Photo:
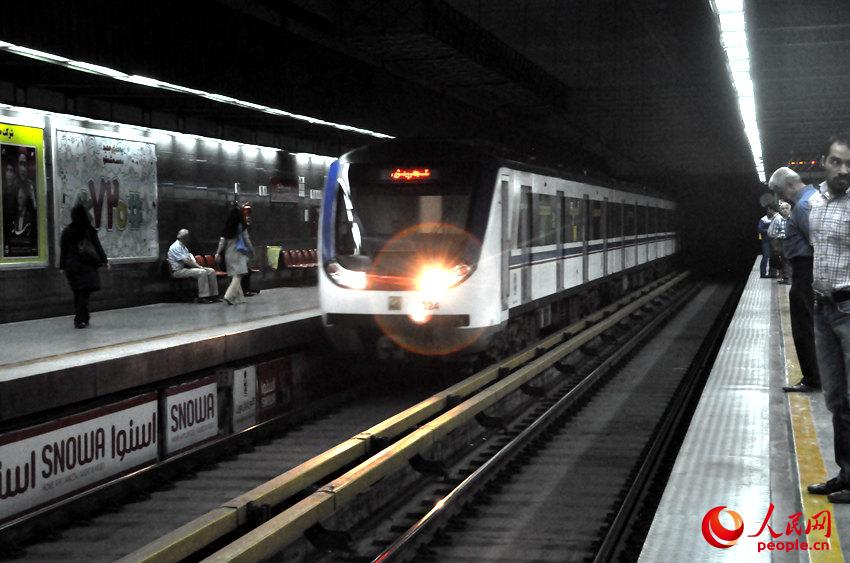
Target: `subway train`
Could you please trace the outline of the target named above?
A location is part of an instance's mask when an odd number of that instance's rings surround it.
[[[402,359],[410,354],[457,357],[473,354],[498,358],[531,343],[538,336],[570,322],[669,270],[677,249],[674,203],[635,186],[589,179],[493,156],[466,144],[392,140],[352,150],[331,165],[323,196],[319,228],[319,281],[320,305],[327,334],[338,352],[376,355],[383,359]]]

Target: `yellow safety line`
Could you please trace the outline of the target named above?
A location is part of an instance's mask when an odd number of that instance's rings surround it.
[[[789,407],[800,487],[801,502],[803,510],[801,525],[805,526],[807,519],[824,510],[829,511],[832,530],[829,539],[825,535],[825,530],[811,530],[807,535],[807,542],[810,546],[815,542],[829,541],[830,549],[818,551],[810,550],[806,552],[813,563],[844,562],[834,511],[831,504],[825,495],[811,495],[806,489],[807,485],[825,481],[828,477],[827,472],[815,430],[809,397],[800,393],[788,393]],[[789,299],[786,291],[779,290],[779,299],[781,323],[785,354],[785,365],[788,382],[798,382],[802,376],[791,333]]]

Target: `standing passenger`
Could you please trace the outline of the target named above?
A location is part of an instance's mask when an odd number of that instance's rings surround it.
[[[828,191],[823,201],[813,201],[810,216],[811,241],[814,247],[813,284],[815,295],[814,322],[817,357],[826,405],[832,414],[833,422],[835,460],[840,469],[836,477],[826,482],[807,486],[812,494],[827,494],[830,501],[836,503],[850,503],[850,389],[850,196],[846,192],[850,186],[850,131],[831,136],[822,164],[826,173]]]
[[[760,274],[761,279],[770,277],[769,272],[771,248],[770,241],[767,233],[775,213],[775,209],[772,204],[766,208],[766,213],[759,221],[757,228],[759,239],[761,242],[761,251]]]
[[[771,268],[778,270],[781,278],[778,283],[786,285],[790,284],[790,265],[784,254],[783,246],[783,242],[787,235],[786,230],[787,221],[791,212],[791,206],[788,202],[780,201],[778,206],[779,210],[774,216],[768,229],[767,234],[771,241]]]
[[[776,191],[784,199],[795,204],[786,224],[786,236],[783,242],[783,249],[785,257],[792,265],[791,286],[789,293],[789,305],[792,334],[803,378],[798,384],[782,387],[785,392],[805,392],[817,390],[820,385],[815,347],[813,314],[814,296],[812,289],[813,263],[813,249],[810,241],[809,216],[813,201],[819,200],[818,189],[811,185],[804,185],[799,175],[789,167],[781,167],[774,172],[769,181],[770,188]]]
[[[74,295],[75,312],[74,325],[76,329],[86,329],[89,325],[89,299],[92,292],[100,289],[100,280],[98,270],[104,264],[108,266],[107,257],[98,238],[97,232],[91,224],[86,210],[80,203],[71,209],[71,223],[63,229],[60,238],[60,267],[64,272]]]
[[[231,282],[224,296],[224,300],[230,305],[246,302],[241,285],[241,277],[248,272],[247,263],[248,255],[253,253],[253,247],[245,225],[244,217],[237,206],[233,206],[228,214],[215,257],[217,263],[221,263],[222,250],[224,253],[224,257],[227,273],[232,277]]]

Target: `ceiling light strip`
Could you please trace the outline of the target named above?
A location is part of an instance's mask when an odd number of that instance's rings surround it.
[[[280,116],[317,125],[330,127],[340,130],[385,139],[395,138],[390,135],[362,128],[332,122],[234,98],[170,83],[153,78],[137,75],[131,75],[106,67],[90,63],[68,59],[60,56],[36,50],[6,42],[0,41],[0,50],[5,51],[29,58],[88,73],[149,87],[167,90],[202,97],[216,102],[259,111],[273,115]]]
[[[131,135],[153,143],[174,141],[191,143],[206,142],[215,145],[220,145],[224,148],[247,151],[260,151],[269,156],[281,152],[295,156],[298,162],[308,162],[311,158],[327,165],[334,161],[337,157],[310,153],[291,153],[282,148],[238,142],[192,134],[160,129],[151,127],[133,125],[86,117],[0,103],[0,110],[14,112],[17,119],[23,119],[29,125],[35,127],[45,127],[44,118],[57,118],[68,121],[76,121],[85,126],[95,124],[111,128],[100,131],[106,136],[112,133],[121,136]],[[0,122],[4,116],[0,114]],[[41,119],[31,119],[37,116]]]
[[[721,40],[727,59],[727,68],[736,91],[740,114],[753,157],[755,167],[761,182],[766,182],[760,133],[756,117],[755,100],[748,44],[743,0],[709,0],[712,9],[716,16]]]

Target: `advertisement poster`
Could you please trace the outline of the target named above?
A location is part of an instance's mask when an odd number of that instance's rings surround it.
[[[256,368],[257,382],[257,421],[261,422],[269,420],[282,414],[291,402],[291,358],[287,356],[258,364]]]
[[[14,265],[45,264],[47,257],[46,226],[47,222],[42,128],[0,123],[0,166],[3,172],[0,178],[0,225],[0,265]]]
[[[55,129],[55,161],[56,241],[60,236],[61,230],[70,223],[71,208],[78,203],[86,207],[104,249],[110,261],[127,262],[155,260],[158,256],[157,176],[155,146],[153,142],[114,137],[108,133],[90,130],[75,130]]]
[[[41,506],[150,464],[157,460],[157,439],[158,425],[157,398],[154,392],[41,425],[0,435],[0,524]]]
[[[257,386],[256,367],[252,366],[234,369],[233,374],[232,401],[233,406],[232,421],[232,432],[239,432],[257,424],[257,407],[256,394]]]
[[[165,441],[165,449],[168,454],[174,454],[218,435],[218,385],[215,377],[208,377],[166,389],[163,408]]]

